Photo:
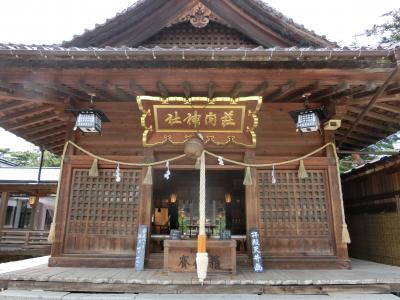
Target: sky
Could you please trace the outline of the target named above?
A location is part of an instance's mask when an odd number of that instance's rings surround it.
[[[87,29],[93,29],[96,24],[101,24],[134,3],[134,0],[114,0],[110,1],[88,0],[70,0],[66,1],[56,0],[0,0],[0,43],[31,44],[55,44],[72,39],[74,35],[82,34]],[[338,42],[342,46],[350,45],[354,42],[363,46],[376,46],[376,39],[354,36],[362,33],[373,25],[383,21],[382,14],[400,7],[400,0],[384,0],[380,1],[364,0],[305,0],[301,1],[289,0],[266,0],[264,1],[298,23],[303,24],[307,29],[312,30],[321,35],[325,35],[329,40]],[[0,128],[0,148],[7,147],[13,150],[28,150],[34,147],[29,144]]]

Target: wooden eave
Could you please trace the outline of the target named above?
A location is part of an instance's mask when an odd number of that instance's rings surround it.
[[[342,181],[345,182],[359,179],[373,173],[382,171],[386,171],[391,173],[394,172],[398,172],[400,168],[400,154],[399,154],[388,157],[384,157],[379,160],[375,162],[366,164],[362,167],[342,175]]]
[[[74,107],[88,107],[88,93],[96,92],[96,101],[118,102],[123,101],[135,101],[136,95],[171,96],[233,96],[260,95],[264,97],[264,102],[303,102],[302,93],[311,92],[310,101],[328,105],[335,104],[337,108],[334,117],[342,120],[343,125],[336,133],[337,142],[341,142],[349,129],[396,65],[395,51],[376,49],[269,49],[257,48],[253,50],[233,49],[218,50],[208,49],[133,49],[129,48],[81,49],[74,48],[0,45],[0,126],[49,151],[60,153],[65,142],[69,116],[63,109]],[[361,149],[395,132],[400,130],[400,74],[397,74],[365,117],[342,143],[341,149]]]
[[[44,182],[38,183],[20,182],[16,183],[16,182],[11,183],[9,182],[0,182],[0,192],[20,193],[23,194],[31,195],[46,196],[51,195],[56,193],[58,182]]]
[[[325,47],[335,47],[335,44],[295,23],[259,0],[234,1],[228,0],[211,1],[207,0],[190,0],[186,1],[176,0],[145,0],[139,2],[101,25],[97,25],[95,29],[88,31],[81,35],[75,37],[70,41],[62,43],[66,47],[98,47],[132,45],[137,46],[154,35],[162,29],[168,26],[185,11],[201,3],[222,19],[224,23],[237,30],[260,45],[266,47],[281,47],[302,46]]]

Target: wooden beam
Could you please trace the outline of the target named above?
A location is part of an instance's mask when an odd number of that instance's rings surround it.
[[[27,136],[33,135],[37,133],[49,130],[54,130],[54,128],[59,128],[57,127],[65,126],[65,122],[64,122],[57,120],[56,121],[43,125],[33,127],[28,129],[22,130],[17,130],[18,134],[25,135],[29,135]]]
[[[52,114],[46,114],[48,115],[34,117],[24,121],[16,123],[6,127],[6,130],[13,131],[22,128],[34,125],[35,124],[51,120],[58,118],[56,115]]]
[[[348,137],[348,140],[346,140],[346,143],[350,145],[355,146],[359,148],[364,148],[370,145],[369,143],[360,142],[356,140],[351,137]]]
[[[14,109],[25,106],[31,104],[29,103],[18,101],[13,101],[11,102],[5,103],[1,105],[0,106],[0,112],[4,113],[9,110],[12,109]]]
[[[395,124],[396,125],[400,124],[400,120],[395,118],[386,116],[387,115],[377,113],[372,111],[368,111],[368,112],[366,115],[366,116],[382,121]],[[363,110],[362,108],[358,108],[353,106],[349,106],[348,109],[348,111],[358,114],[360,114],[364,111]]]
[[[372,144],[376,143],[379,140],[377,139],[373,139],[356,134],[358,133],[353,132],[349,137],[352,139],[365,143]],[[336,134],[342,136],[346,133],[344,132],[337,131]]]
[[[379,103],[374,105],[374,108],[376,108],[391,112],[398,114],[400,114],[400,107],[392,105],[381,103]]]
[[[377,99],[378,100],[374,103],[396,102],[400,102],[400,94],[395,94],[391,95],[386,95],[381,98]],[[360,98],[356,98],[351,100],[349,100],[349,105],[359,105],[368,104],[368,102],[372,99],[369,97],[364,97]]]
[[[281,97],[281,99],[279,99],[279,101],[284,102],[304,102],[304,100],[303,95],[309,93],[312,95],[314,91],[316,91],[320,86],[320,82],[318,81],[316,81],[311,84],[297,90],[293,93],[288,95],[285,97]]]
[[[335,86],[328,88],[324,91],[322,95],[314,97],[311,96],[310,99],[311,102],[316,102],[320,100],[343,92],[349,89],[350,87],[349,83],[345,82],[341,82],[341,83]]]
[[[399,66],[397,64],[396,66],[385,81],[383,85],[381,85],[377,92],[371,99],[367,106],[364,109],[358,116],[350,129],[346,132],[345,136],[341,139],[338,145],[338,148],[344,142],[354,129],[356,127],[357,127],[360,122],[368,113],[374,105],[376,101],[384,92],[386,88],[395,76],[397,74]]]
[[[52,149],[53,149],[65,144],[65,136],[54,140],[52,140],[46,143],[43,143],[41,144],[42,148],[47,149],[45,150]]]
[[[47,103],[55,105],[63,105],[63,100],[52,98],[54,97],[47,98],[41,94],[36,92],[28,91],[19,85],[11,84],[0,80],[0,88],[4,90],[0,95],[0,99],[10,100],[27,101],[32,102]]]
[[[398,81],[396,82],[395,82],[391,84],[387,87],[386,92],[390,94],[394,92],[399,90],[400,88],[400,82]]]
[[[292,92],[292,91],[296,86],[296,82],[292,80],[289,80],[287,83],[281,86],[274,92],[266,97],[267,102],[276,102],[281,98],[287,95]]]
[[[230,94],[229,92],[231,98],[237,98],[239,95],[241,91],[242,87],[242,83],[240,82],[236,82],[233,86],[230,92]]]
[[[125,101],[129,101],[133,99],[134,97],[126,92],[122,89],[116,85],[111,83],[110,81],[106,81],[103,83],[103,87],[106,89],[111,91],[116,94],[119,99]]]
[[[379,140],[384,138],[388,135],[385,134],[382,134],[382,132],[368,129],[364,129],[360,127],[357,127],[354,131],[361,134],[375,138]],[[345,130],[350,128],[352,124],[348,124],[344,122],[343,121],[339,130],[343,129],[345,132]]]
[[[55,135],[40,138],[40,139],[31,140],[29,141],[34,142],[38,144],[41,144],[48,141],[54,141],[65,140],[65,131],[61,131],[63,132],[57,132],[57,134],[53,134]]]
[[[182,84],[182,85],[184,92],[186,98],[190,98],[191,96],[191,86],[189,82],[188,81],[184,81]]]
[[[129,86],[131,93],[132,91],[134,95],[138,96],[142,96],[146,95],[146,91],[144,90],[142,86],[139,85],[134,81],[133,80],[129,82]]]
[[[162,98],[168,98],[169,93],[167,89],[164,84],[160,81],[157,81],[156,84],[159,92]]]
[[[359,89],[354,93],[353,92],[352,97],[356,97],[357,99],[357,95],[363,95],[361,94],[369,93],[375,91],[378,87],[377,83],[373,81],[370,81],[365,85]]]
[[[75,100],[82,100],[87,101],[87,96],[80,95],[80,94],[75,92],[70,88],[65,86],[60,83],[53,83],[52,85],[47,88],[49,88],[54,89],[59,91],[65,95]]]
[[[374,122],[363,120],[358,123],[366,127],[368,127],[374,129],[378,129],[384,132],[391,133],[392,133],[396,131],[393,127],[387,126]],[[356,117],[355,117],[348,115],[344,115],[343,118],[344,119],[353,124],[356,120]],[[349,129],[353,126],[351,125]]]
[[[28,136],[27,139],[28,140],[31,142],[35,142],[49,137],[57,136],[61,134],[65,134],[66,129],[64,128],[66,127],[63,127],[56,130],[53,130],[49,131],[39,134],[37,134],[33,136]]]
[[[262,81],[254,90],[250,92],[250,96],[263,96],[269,85],[270,84],[266,81]]]
[[[80,80],[78,84],[79,88],[88,95],[87,101],[90,101],[91,94],[94,94],[93,100],[95,101],[97,100],[108,101],[112,100],[112,97],[102,95],[104,94],[104,92],[88,84],[83,80]]]
[[[39,107],[28,109],[5,115],[5,116],[0,118],[0,126],[5,124],[8,122],[13,121],[17,122],[17,119],[29,115],[34,115],[43,113],[48,112],[54,110],[54,108],[50,106],[42,106],[40,107]]]
[[[22,82],[22,86],[24,90],[33,92],[43,96],[45,98],[57,98],[57,96],[60,97],[60,95],[56,95],[59,93],[54,90],[48,88],[38,84],[31,81],[27,82]]]
[[[210,81],[209,80],[208,87],[208,98],[210,98],[210,99],[214,97],[216,84],[214,83],[216,82]]]

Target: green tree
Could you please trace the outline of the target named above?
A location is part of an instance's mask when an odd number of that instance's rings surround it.
[[[384,14],[382,17],[386,17],[388,20],[381,24],[375,24],[371,29],[367,29],[364,34],[367,36],[375,36],[379,38],[382,46],[390,47],[400,42],[400,9],[390,11]],[[398,140],[400,140],[400,131],[376,143],[365,148],[366,151],[373,151],[377,152],[386,151],[394,151],[393,143]],[[380,155],[373,155],[361,154],[359,162],[355,161],[352,156],[347,156],[342,159],[341,158],[340,169],[341,172],[345,172],[359,165],[377,158]]]
[[[0,157],[4,157],[4,158],[21,166],[26,167],[39,167],[40,163],[40,159],[41,153],[39,150],[25,151],[12,151],[8,148],[0,148]],[[53,154],[45,150],[43,160],[43,167],[60,167],[60,157]]]
[[[381,24],[375,24],[372,28],[365,31],[365,36],[375,36],[379,37],[381,45],[386,46],[392,46],[395,44],[400,42],[400,7],[399,9],[387,12],[382,16],[388,18],[388,20]]]

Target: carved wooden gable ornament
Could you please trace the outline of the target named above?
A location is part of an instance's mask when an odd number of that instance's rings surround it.
[[[139,96],[137,99],[139,107],[142,113],[141,120],[141,124],[144,130],[143,135],[143,145],[147,147],[165,144],[183,144],[197,133],[203,134],[205,143],[213,143],[217,145],[224,145],[230,143],[241,145],[247,147],[256,147],[256,135],[254,131],[258,124],[258,119],[257,114],[260,108],[262,101],[262,97],[255,96],[234,98],[222,97],[213,98],[199,97],[186,98],[176,97],[163,98],[146,96]]]

